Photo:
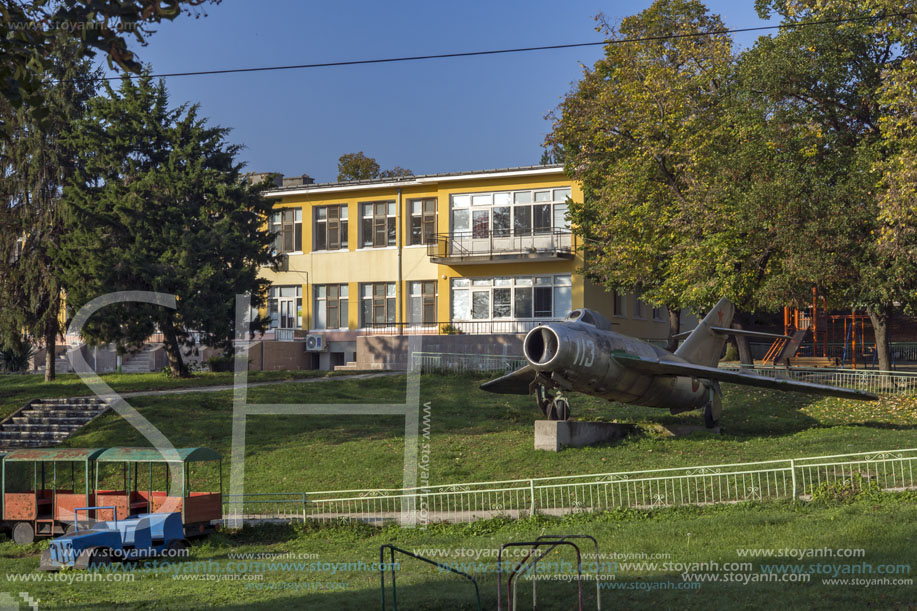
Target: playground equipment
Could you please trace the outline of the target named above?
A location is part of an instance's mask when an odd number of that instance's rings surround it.
[[[74,522],[74,531],[52,540],[48,548],[41,555],[40,570],[55,571],[64,568],[84,569],[116,561],[131,561],[162,556],[167,552],[185,549],[188,545],[180,513],[144,513],[126,519],[95,522],[81,531],[78,521]],[[97,512],[108,509],[118,515],[114,506],[76,507],[75,512]]]

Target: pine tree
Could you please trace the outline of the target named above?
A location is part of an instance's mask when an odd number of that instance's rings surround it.
[[[236,294],[251,293],[253,305],[262,305],[267,282],[258,278],[259,267],[273,263],[272,238],[264,223],[271,206],[261,196],[258,188],[247,183],[235,158],[241,147],[225,142],[228,129],[208,126],[195,105],[170,108],[167,90],[162,82],[154,83],[147,73],[136,82],[125,78],[117,92],[106,84],[107,96],[91,100],[86,118],[78,124],[72,139],[79,148],[78,171],[64,193],[70,209],[61,252],[65,263],[69,305],[77,308],[99,295],[126,290],[155,291],[178,295],[177,311],[144,304],[125,304],[107,307],[92,316],[83,333],[91,343],[114,342],[123,349],[138,346],[154,331],[162,332],[172,376],[190,375],[181,357],[181,348],[191,346],[191,332],[199,333],[203,344],[231,349]]]
[[[45,348],[45,381],[54,380],[56,339],[60,332],[62,297],[60,264],[54,253],[63,231],[61,193],[62,186],[72,174],[74,152],[67,140],[74,123],[83,113],[87,100],[94,95],[96,74],[88,60],[83,59],[80,45],[62,36],[55,42],[47,72],[43,77],[42,106],[25,104],[15,109],[7,106],[3,112],[9,136],[0,140],[0,196],[5,204],[0,207],[0,301],[4,306],[0,311],[0,348],[12,348],[20,342],[20,334],[24,331],[35,338],[40,338]]]

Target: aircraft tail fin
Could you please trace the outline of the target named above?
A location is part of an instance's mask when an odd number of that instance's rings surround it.
[[[674,354],[693,364],[709,367],[717,367],[727,336],[713,329],[717,328],[730,327],[735,313],[735,306],[727,299],[723,297],[705,317],[678,348]]]

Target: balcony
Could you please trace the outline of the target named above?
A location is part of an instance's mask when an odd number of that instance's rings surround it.
[[[533,233],[497,232],[478,230],[470,232],[454,232],[450,234],[436,234],[427,247],[427,253],[433,263],[449,265],[489,264],[519,262],[543,262],[573,259],[574,255],[572,235],[568,229],[548,229]]]

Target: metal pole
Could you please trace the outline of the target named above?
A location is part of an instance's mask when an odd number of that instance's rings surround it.
[[[792,482],[793,495],[793,499],[796,500],[797,498],[797,484],[795,466],[795,461],[792,459],[790,459],[791,476]]]

